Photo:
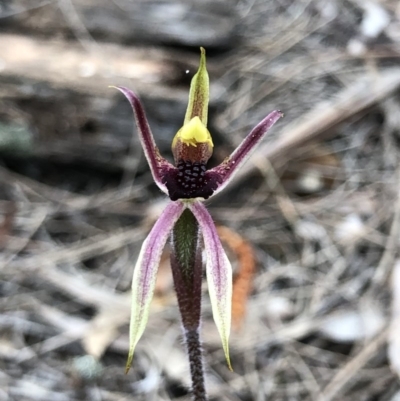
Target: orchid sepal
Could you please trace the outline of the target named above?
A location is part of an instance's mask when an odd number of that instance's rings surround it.
[[[239,145],[221,164],[207,171],[209,173],[214,175],[219,178],[219,183],[213,194],[215,195],[223,190],[229,183],[237,172],[250,157],[257,146],[267,134],[270,129],[283,115],[282,111],[276,110],[268,114],[260,123],[255,126]]]
[[[191,80],[188,105],[185,116],[184,125],[190,122],[194,117],[198,117],[205,127],[207,126],[208,114],[209,92],[209,78],[206,66],[206,59],[205,50],[202,46],[199,51],[201,51],[200,62],[198,70]]]
[[[188,205],[199,224],[204,239],[204,243],[206,254],[206,270],[208,286],[214,320],[220,335],[224,352],[229,369],[232,370],[229,353],[229,338],[231,322],[232,284],[232,267],[219,239],[216,228],[211,216],[202,202],[193,202]]]
[[[126,373],[128,372],[132,362],[134,352],[136,345],[143,333],[148,319],[148,314],[155,287],[157,273],[163,249],[174,225],[181,215],[186,206],[181,202],[171,202],[164,210],[147,237],[143,243],[135,266],[132,282],[132,298],[131,315],[129,336],[130,342],[128,359],[126,365]]]
[[[137,127],[139,138],[152,174],[154,180],[157,185],[164,193],[168,194],[168,191],[163,181],[162,177],[169,171],[175,168],[174,166],[161,156],[152,133],[143,107],[138,96],[134,92],[127,88],[118,86],[111,86],[120,91],[128,100],[133,110]]]

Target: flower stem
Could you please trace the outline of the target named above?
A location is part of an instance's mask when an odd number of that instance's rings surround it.
[[[190,210],[186,209],[178,220],[172,232],[171,243],[171,264],[175,287],[182,321],[189,360],[192,383],[192,395],[194,401],[207,401],[204,380],[204,375],[201,344],[199,335],[201,304],[202,266],[201,249],[201,237],[198,224],[196,219]]]
[[[199,330],[185,330],[186,343],[190,366],[190,370],[192,381],[192,395],[194,401],[207,401],[204,379],[204,374],[201,345],[200,341]]]

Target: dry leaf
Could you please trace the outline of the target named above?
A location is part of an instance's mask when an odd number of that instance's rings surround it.
[[[129,302],[127,302],[127,307],[117,309],[114,307],[103,307],[88,325],[88,327],[83,336],[82,341],[83,346],[87,354],[99,359],[111,342],[113,342],[118,335],[118,329],[120,326],[129,322],[130,315]]]
[[[226,227],[219,226],[217,229],[219,235],[221,239],[235,254],[238,260],[238,269],[233,281],[232,312],[232,321],[234,329],[239,329],[245,315],[246,309],[247,299],[250,293],[252,286],[253,277],[255,269],[255,259],[253,250],[250,244],[246,241],[237,233]]]

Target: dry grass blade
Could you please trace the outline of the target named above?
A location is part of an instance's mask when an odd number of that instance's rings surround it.
[[[352,84],[341,92],[336,95],[334,99],[323,104],[319,104],[312,110],[301,118],[300,121],[295,121],[287,127],[275,142],[261,145],[246,165],[235,177],[235,182],[238,183],[249,177],[255,170],[257,165],[263,165],[265,158],[269,159],[272,162],[283,156],[287,159],[292,152],[314,140],[321,140],[330,136],[334,135],[334,131],[327,131],[349,118],[359,113],[375,104],[397,90],[400,85],[400,69],[395,68],[391,69],[383,70],[376,74],[364,75],[360,77]]]
[[[390,325],[390,329],[388,339],[388,358],[390,362],[390,366],[397,375],[400,376],[400,339],[399,335],[400,329],[400,262],[398,259],[394,267],[392,274],[391,280],[392,294],[392,313]]]
[[[359,353],[355,356],[337,372],[337,373],[323,390],[323,393],[320,398],[320,401],[330,401],[339,396],[345,387],[358,373],[372,357],[374,357],[387,340],[389,330],[387,326],[385,329],[369,342],[365,344]]]
[[[384,252],[382,256],[372,279],[371,287],[371,291],[379,291],[379,288],[386,283],[394,266],[396,255],[398,255],[398,239],[400,235],[400,190],[398,190],[397,197],[394,204],[394,208],[393,217],[390,230],[386,242]],[[400,189],[400,168],[397,171],[397,181],[396,188]]]
[[[40,271],[45,270],[47,266],[51,266],[58,263],[75,263],[91,257],[102,255],[116,250],[141,239],[146,231],[142,229],[135,227],[112,233],[102,234],[90,238],[65,248],[46,253],[42,255],[40,254],[19,260],[10,264],[9,268],[16,269],[25,269],[35,271],[36,269]]]

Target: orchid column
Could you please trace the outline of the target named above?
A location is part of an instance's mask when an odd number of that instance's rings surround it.
[[[176,135],[172,144],[175,166],[161,156],[156,146],[142,106],[137,96],[127,88],[117,88],[127,97],[134,111],[140,140],[154,179],[159,188],[170,197],[171,202],[166,208],[144,242],[135,266],[132,284],[132,307],[130,329],[130,346],[126,371],[131,367],[135,347],[144,331],[147,322],[150,303],[153,296],[157,271],[163,248],[167,240],[171,238],[171,265],[189,358],[192,381],[192,392],[194,401],[206,401],[206,395],[199,334],[201,305],[202,249],[204,244],[206,259],[206,273],[214,320],[218,329],[229,368],[231,369],[228,344],[231,318],[232,276],[230,263],[219,240],[213,220],[202,202],[223,189],[246,160],[268,131],[283,114],[279,111],[273,111],[253,129],[233,153],[218,166],[208,171],[207,164],[213,150],[213,142],[207,127],[207,121],[209,94],[209,80],[206,68],[205,50],[201,48],[200,66],[191,83],[188,106],[183,126]]]

